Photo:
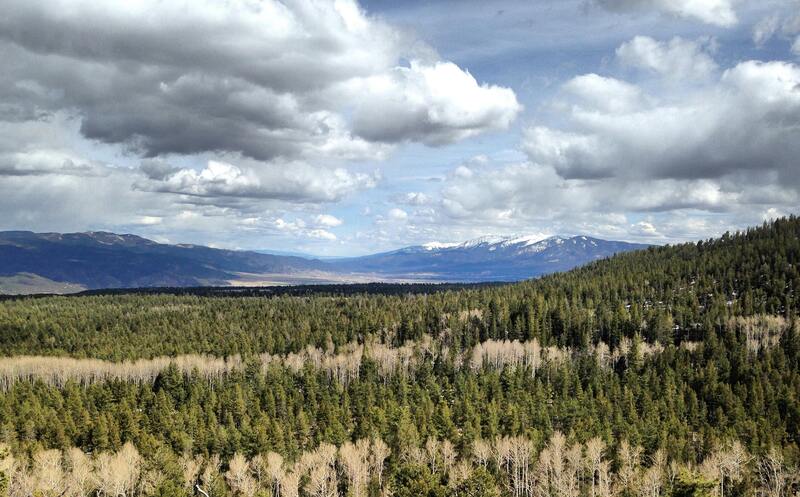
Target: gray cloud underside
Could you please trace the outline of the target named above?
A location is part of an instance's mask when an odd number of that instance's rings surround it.
[[[148,2],[123,6],[74,0],[55,10],[47,1],[7,1],[0,24],[0,52],[4,56],[1,97],[8,117],[30,116],[37,112],[73,111],[80,119],[82,136],[107,143],[122,144],[145,157],[218,151],[239,153],[258,160],[305,157],[377,158],[386,155],[386,145],[409,140],[447,144],[482,131],[507,127],[520,109],[511,90],[482,86],[453,64],[440,66],[433,51],[384,23],[366,16],[354,2],[226,2]],[[438,98],[426,73],[440,67],[452,68],[452,74],[463,79],[469,102]],[[376,107],[398,97],[415,105],[383,106],[383,121],[351,127],[349,115],[361,124]],[[364,88],[377,88],[373,81],[392,80],[391,94],[371,93],[370,107],[362,106]],[[432,115],[419,111],[428,105],[440,110]],[[474,96],[480,99],[484,108],[474,109]],[[401,58],[416,61],[402,68]],[[395,122],[408,123],[399,130]]]

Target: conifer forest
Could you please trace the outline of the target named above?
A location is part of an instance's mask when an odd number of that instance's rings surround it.
[[[334,287],[269,295],[196,292],[96,292],[78,296],[14,297],[0,301],[0,497],[389,497],[595,497],[740,496],[793,497],[800,493],[800,218],[788,217],[715,239],[624,253],[569,271],[519,283],[463,287],[380,285],[353,292]]]

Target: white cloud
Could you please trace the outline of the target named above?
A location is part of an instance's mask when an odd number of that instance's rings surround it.
[[[643,178],[716,178],[737,172],[774,171],[786,181],[796,185],[795,157],[800,156],[800,144],[796,130],[800,120],[800,67],[788,62],[769,62],[745,61],[723,72],[714,86],[675,94],[664,92],[634,101],[629,88],[617,85],[598,85],[593,97],[591,86],[579,84],[585,91],[562,105],[569,109],[565,129],[537,126],[530,128],[525,135],[524,148],[534,162],[551,166],[566,179],[610,177]],[[578,76],[564,86],[569,90],[586,79]]]
[[[336,235],[326,230],[322,229],[315,229],[308,231],[308,237],[329,241],[333,241],[337,240]]]
[[[623,81],[612,78],[600,76],[594,73],[577,76],[563,85],[564,90],[595,108],[610,112],[625,112],[642,107],[642,91],[636,86]]]
[[[621,45],[616,51],[616,56],[622,64],[649,70],[676,80],[701,79],[708,77],[716,70],[717,65],[709,54],[713,47],[708,40],[691,41],[676,36],[667,42],[661,42],[646,36],[638,36]]]
[[[637,232],[642,236],[647,237],[659,237],[661,236],[657,229],[651,222],[645,221],[641,221],[632,225],[632,229]]]
[[[388,211],[388,218],[395,221],[404,221],[408,219],[408,213],[401,209],[397,208],[393,208]]]
[[[416,206],[423,206],[429,204],[431,200],[430,196],[424,193],[420,192],[407,192],[407,193],[399,195],[395,197],[395,201],[402,204]]]
[[[149,226],[161,224],[163,222],[163,218],[158,216],[140,216],[138,220],[134,223],[143,226]]]
[[[474,174],[473,170],[469,167],[465,165],[460,165],[453,171],[453,175],[457,177],[466,178],[472,177]]]
[[[136,184],[139,188],[145,190],[216,199],[224,202],[228,198],[245,199],[269,199],[293,202],[334,202],[349,194],[359,190],[375,187],[377,176],[360,173],[353,173],[341,168],[333,169],[317,168],[301,162],[252,165],[252,162],[243,161],[245,167],[212,160],[200,171],[188,168],[178,169],[161,178],[149,178]]]
[[[321,214],[316,216],[315,221],[317,225],[327,227],[335,227],[340,226],[344,223],[342,220],[332,215],[328,214]]]
[[[430,204],[437,206],[434,225],[450,225],[462,228],[477,226],[509,233],[530,226],[570,233],[588,232],[607,237],[667,241],[704,237],[758,222],[762,212],[791,212],[800,202],[800,185],[796,159],[800,154],[797,130],[800,124],[800,67],[789,62],[744,61],[718,73],[696,87],[662,84],[670,77],[666,71],[654,71],[653,92],[632,83],[592,74],[576,77],[564,84],[552,107],[559,112],[556,124],[534,123],[524,131],[522,146],[530,161],[501,165],[488,164],[467,174],[447,174],[439,196]],[[658,51],[668,51],[677,44],[657,44]],[[418,225],[421,219],[414,217],[408,221]]]
[[[641,11],[652,10],[684,18],[698,20],[705,23],[723,27],[732,27],[739,22],[733,6],[733,0],[595,0],[598,4],[612,11]]]
[[[434,145],[446,144],[475,135],[484,131],[506,129],[522,109],[513,91],[502,87],[479,84],[472,75],[450,62],[426,63],[413,59],[408,67],[398,67],[388,73],[351,81],[344,90],[361,101],[355,113],[354,130],[358,135],[377,142],[419,141]]]

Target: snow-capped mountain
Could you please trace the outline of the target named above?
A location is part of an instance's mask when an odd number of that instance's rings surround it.
[[[99,288],[167,286],[242,285],[285,283],[312,283],[388,281],[472,282],[521,280],[568,269],[618,253],[647,247],[642,245],[602,240],[585,236],[540,238],[536,236],[482,237],[460,243],[430,243],[362,257],[324,260],[241,251],[215,249],[203,246],[163,244],[134,235],[103,232],[71,233],[40,233],[10,231],[0,233],[0,293],[65,292]]]
[[[390,252],[331,262],[337,270],[379,274],[384,276],[428,279],[440,281],[508,281],[519,280],[570,269],[618,253],[646,248],[647,245],[604,240],[586,236],[554,236],[545,238],[535,235],[519,235],[515,236],[486,236],[459,243],[432,242],[417,246],[411,246]]]

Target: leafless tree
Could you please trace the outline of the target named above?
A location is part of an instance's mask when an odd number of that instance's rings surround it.
[[[282,456],[274,452],[268,452],[266,459],[267,467],[267,472],[273,484],[273,493],[275,497],[281,497],[281,484],[285,475],[284,461]]]
[[[369,478],[370,462],[370,443],[368,439],[362,439],[355,443],[347,442],[339,448],[339,460],[343,468],[348,481],[348,486],[353,497],[362,497],[365,493]]]
[[[94,475],[96,480],[96,487],[99,494],[109,497],[130,497],[136,488],[141,472],[141,457],[134,446],[129,441],[116,453],[105,452],[98,455],[95,461]]]
[[[492,449],[490,444],[485,441],[481,439],[478,439],[473,442],[472,453],[475,460],[480,465],[484,468],[486,468],[488,462],[492,456]]]
[[[32,470],[33,474],[34,488],[41,495],[47,497],[59,496],[65,492],[65,476],[62,464],[62,454],[60,450],[53,449],[37,452],[33,457],[33,466]]]
[[[761,457],[758,464],[759,487],[758,492],[762,497],[788,497],[790,484],[792,479],[797,477],[793,471],[789,471],[785,464],[784,457],[779,449],[772,447],[768,453]]]
[[[229,486],[234,493],[243,497],[252,497],[255,495],[257,488],[256,480],[250,475],[250,465],[244,456],[237,452],[230,461],[228,470],[224,476]]]
[[[379,487],[383,488],[383,481],[384,461],[390,456],[391,451],[386,443],[379,438],[374,438],[372,442],[370,454],[370,471],[377,476]]]
[[[586,444],[585,466],[589,475],[591,492],[590,493],[591,497],[597,497],[597,492],[596,488],[598,483],[600,467],[604,454],[605,448],[605,444],[600,438],[596,437],[589,440]]]
[[[617,493],[629,492],[631,494],[638,494],[640,483],[640,470],[642,449],[638,446],[631,446],[627,440],[623,440],[620,444],[617,456],[617,460],[619,468],[617,474]]]

